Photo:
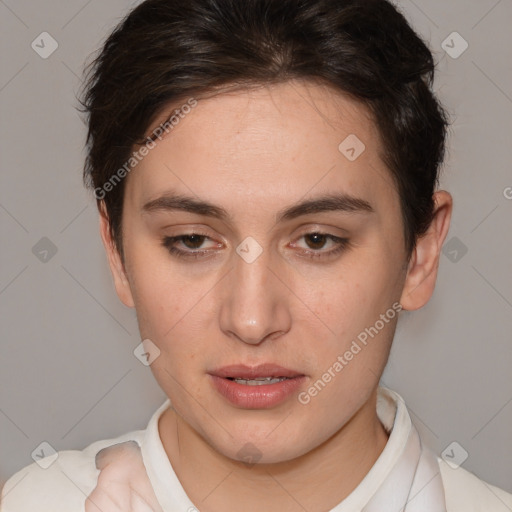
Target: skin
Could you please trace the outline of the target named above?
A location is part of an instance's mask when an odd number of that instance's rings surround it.
[[[110,446],[99,451],[96,456],[96,468],[100,470],[96,486],[88,497],[85,503],[85,512],[163,512],[159,505],[146,472],[139,446],[133,441]]]
[[[160,349],[160,356],[150,365],[154,376],[174,405],[160,419],[159,430],[164,448],[187,494],[202,512],[228,510],[235,501],[238,508],[249,511],[326,511],[338,504],[362,481],[384,448],[388,436],[376,415],[376,391],[387,360],[397,321],[396,316],[305,406],[294,396],[270,409],[248,410],[233,406],[213,388],[208,372],[222,366],[242,363],[250,366],[270,361],[306,375],[302,392],[316,382],[350,346],[360,332],[371,326],[397,301],[408,311],[422,307],[433,294],[441,248],[449,227],[453,199],[446,191],[436,191],[434,220],[409,257],[405,249],[399,198],[390,174],[380,158],[382,148],[379,134],[365,106],[327,87],[300,80],[251,90],[224,93],[202,100],[135,168],[127,179],[122,220],[124,261],[110,238],[107,214],[102,210],[101,231],[118,295],[125,305],[136,309],[142,339],[149,339]],[[286,220],[275,221],[281,211],[300,202],[341,193],[367,201],[373,211],[321,211]],[[147,203],[172,192],[223,207],[229,215],[227,221],[186,211],[162,209],[143,210]],[[181,259],[169,253],[161,241],[167,236],[189,235],[198,231],[205,239],[182,239],[173,245],[185,251],[200,253],[198,258]],[[356,134],[366,147],[355,161],[349,161],[337,148],[349,134]],[[237,246],[249,235],[263,248],[260,256],[249,264],[236,253]],[[255,446],[261,459],[254,466],[240,462],[247,442]],[[335,239],[310,236],[314,233],[326,233],[349,241],[338,254],[328,253],[339,247]],[[154,122],[150,132],[169,115],[165,112]]]

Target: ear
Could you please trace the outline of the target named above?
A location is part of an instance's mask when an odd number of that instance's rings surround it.
[[[434,194],[434,216],[431,224],[425,234],[419,238],[413,251],[408,265],[407,274],[400,302],[405,310],[415,310],[424,306],[432,296],[434,290],[437,277],[440,255],[443,244],[449,229],[453,203],[451,195],[445,191],[439,191]]]
[[[117,294],[121,301],[128,307],[134,307],[133,297],[123,262],[112,236],[110,228],[110,223],[104,202],[100,204],[100,233],[104,245]]]

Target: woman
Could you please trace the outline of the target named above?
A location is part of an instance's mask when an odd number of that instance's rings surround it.
[[[132,11],[110,36],[92,67],[83,102],[90,119],[85,177],[98,202],[101,232],[118,295],[125,305],[135,308],[143,341],[140,354],[169,398],[152,417],[147,429],[94,443],[82,451],[61,452],[44,472],[34,465],[22,483],[14,475],[4,488],[3,510],[170,511],[264,510],[269,511],[430,511],[511,510],[512,496],[433,455],[420,440],[401,397],[379,386],[401,310],[417,310],[429,301],[435,285],[440,252],[449,227],[452,205],[451,194],[437,189],[438,170],[443,158],[447,118],[431,90],[434,66],[431,53],[394,6],[384,0],[191,0],[187,1],[147,0]]]

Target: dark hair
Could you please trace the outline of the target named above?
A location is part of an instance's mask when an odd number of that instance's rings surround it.
[[[327,84],[365,104],[372,114],[383,143],[382,159],[394,178],[400,198],[406,246],[409,255],[418,237],[424,234],[431,222],[434,206],[432,197],[438,182],[438,172],[444,156],[447,119],[445,111],[432,93],[435,66],[430,50],[391,3],[385,0],[146,0],[133,10],[111,34],[89,69],[82,101],[83,109],[88,115],[87,155],[84,172],[86,185],[100,191],[130,157],[135,145],[139,144],[156,116],[171,104],[231,85],[243,88],[298,79],[305,79]],[[115,186],[107,188],[109,193],[95,194],[99,205],[104,201],[114,241],[122,255],[121,220],[125,179]]]

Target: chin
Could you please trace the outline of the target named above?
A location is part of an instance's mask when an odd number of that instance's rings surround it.
[[[226,447],[227,451],[220,451],[220,453],[226,457],[230,458],[251,467],[255,464],[275,464],[288,462],[301,456],[309,452],[312,448],[299,446],[294,442],[290,442],[289,438],[285,441],[289,443],[288,447],[282,443],[272,442],[264,444],[256,444],[248,438],[239,440],[240,449],[233,451],[233,445]]]
[[[228,458],[244,463],[249,466],[256,464],[272,464],[290,461],[307,453],[316,447],[313,441],[305,435],[306,429],[295,428],[292,432],[288,426],[284,425],[278,426],[280,421],[274,421],[271,426],[267,424],[258,426],[258,425],[231,427],[227,424],[226,429],[232,436],[223,431],[222,438],[205,438],[215,451]]]

